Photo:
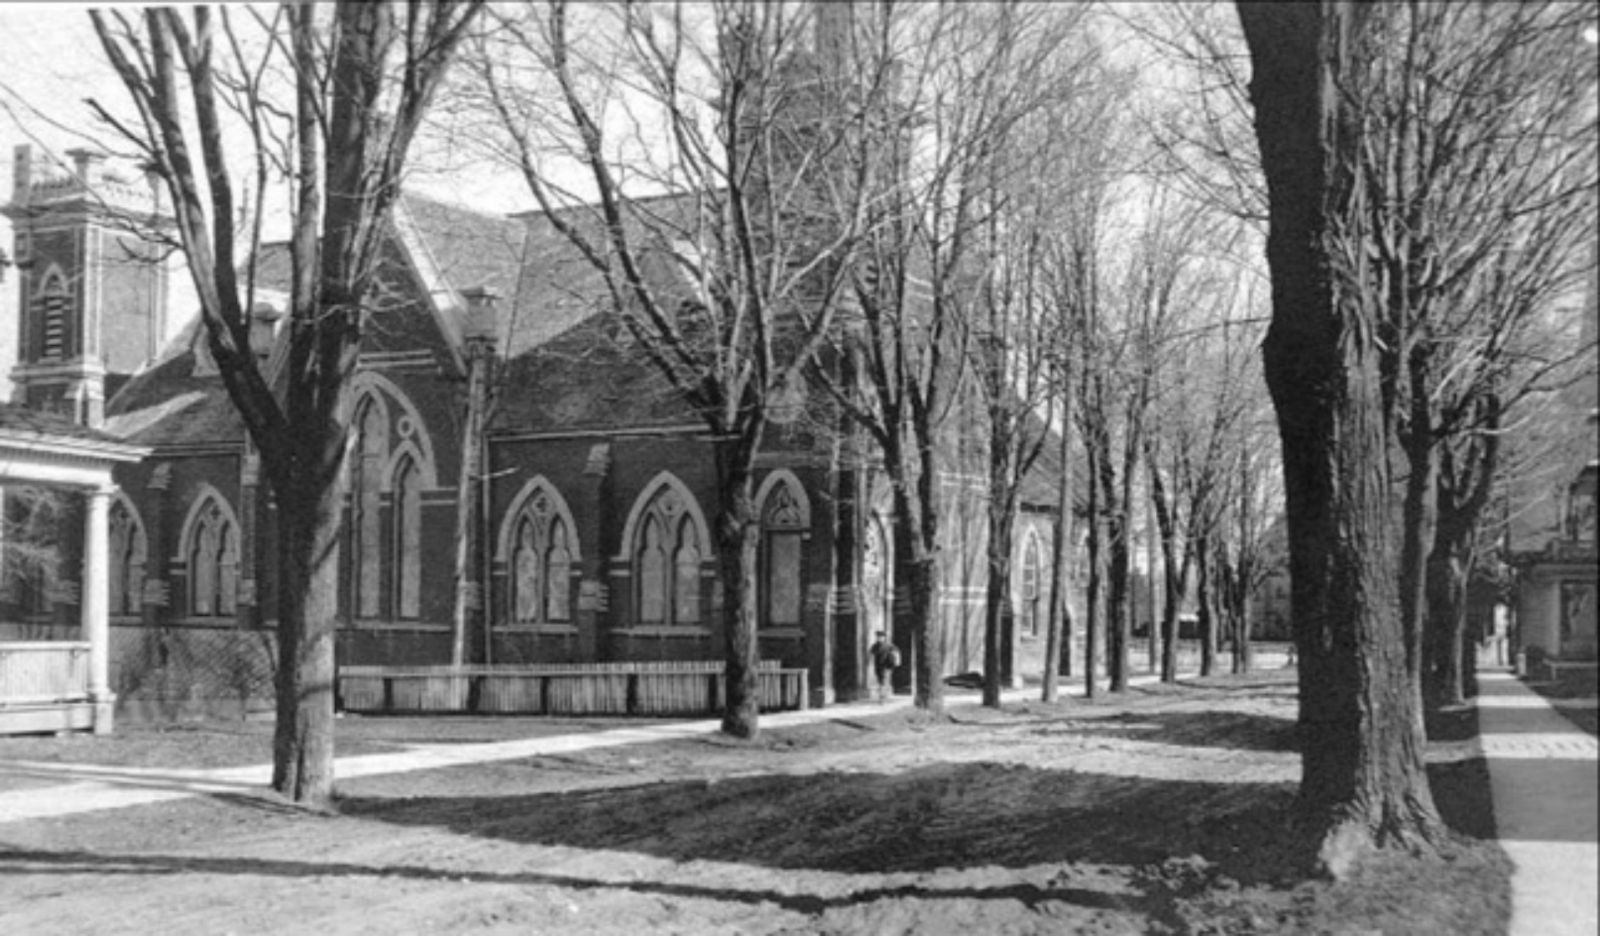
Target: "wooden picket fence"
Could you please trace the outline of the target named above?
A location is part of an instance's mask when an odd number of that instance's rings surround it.
[[[664,716],[712,715],[721,711],[726,699],[725,664],[715,661],[463,666],[341,666],[338,677],[339,698],[344,711],[364,713],[453,713],[476,714]],[[783,668],[775,661],[762,661],[758,668],[758,692],[762,711],[802,709],[808,705],[808,672],[803,668]]]

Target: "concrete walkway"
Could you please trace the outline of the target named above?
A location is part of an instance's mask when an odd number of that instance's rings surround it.
[[[202,770],[120,767],[48,762],[14,762],[0,765],[0,770],[62,781],[56,784],[0,793],[0,823],[70,815],[85,812],[160,802],[201,794],[258,792],[271,783],[271,764]],[[672,722],[599,731],[485,743],[416,745],[398,752],[335,758],[335,776],[344,779],[582,751],[715,733],[721,723],[716,719]],[[764,729],[865,716],[910,706],[910,697],[900,696],[883,703],[869,702],[762,715],[761,724]]]
[[[1597,832],[1597,765],[1600,761],[1600,743],[1559,714],[1550,703],[1505,671],[1479,672],[1479,711],[1482,748],[1488,764],[1499,839],[1514,865],[1511,936],[1595,936],[1600,930],[1597,893],[1600,889],[1600,836]],[[1593,707],[1579,702],[1573,707]]]

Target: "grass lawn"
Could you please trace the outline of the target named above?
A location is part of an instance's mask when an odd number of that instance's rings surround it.
[[[0,823],[0,898],[11,932],[189,932],[894,933],[1355,933],[1460,934],[1506,932],[1509,865],[1496,844],[1482,759],[1430,764],[1434,794],[1452,831],[1433,853],[1383,853],[1344,883],[1306,880],[1294,870],[1303,848],[1290,823],[1298,773],[1292,672],[1274,671],[1053,704],[1029,702],[984,710],[958,694],[943,719],[900,710],[765,731],[755,743],[709,736],[348,780],[331,816],[289,808],[266,794],[204,797],[47,820]],[[175,767],[257,760],[271,740],[265,726],[237,724],[130,733],[126,739],[0,741],[0,779],[6,760],[51,753]],[[594,721],[443,719],[341,719],[341,752],[592,729]],[[1468,710],[1436,717],[1429,728],[1441,742],[1472,737],[1475,715]]]

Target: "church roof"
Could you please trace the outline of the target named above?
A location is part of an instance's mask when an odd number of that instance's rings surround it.
[[[399,304],[418,313],[386,316],[383,329],[370,329],[365,352],[433,350],[444,368],[458,366],[465,290],[486,286],[502,296],[500,350],[506,363],[493,429],[498,432],[546,432],[570,429],[681,424],[695,418],[647,360],[614,340],[618,326],[604,278],[541,211],[511,216],[489,215],[407,192],[395,214],[395,234],[386,263],[399,263],[409,296]],[[204,348],[203,332],[196,318],[156,360],[126,382],[107,403],[108,430],[127,440],[158,447],[242,444],[246,433]],[[256,270],[256,288],[280,301],[289,291],[291,266],[287,243],[262,246]],[[684,291],[660,256],[646,259],[651,278],[669,290]],[[566,216],[593,231],[592,214],[580,207]],[[672,210],[673,200],[657,199],[651,208]]]
[[[643,353],[627,344],[604,275],[589,262],[543,211],[521,216],[528,236],[517,289],[503,310],[507,330],[501,346],[507,362],[492,430],[499,432],[536,432],[682,424],[697,418]],[[642,251],[646,274],[660,292],[687,294],[687,285],[670,272],[669,263],[660,251]],[[579,208],[566,216],[588,236],[596,235],[593,213]],[[645,210],[675,210],[669,199],[658,199]]]
[[[106,430],[133,443],[156,447],[242,444],[246,431],[218,374],[201,371],[202,356],[194,349],[200,330],[192,326],[174,343],[178,348],[160,358],[152,366],[131,378],[106,406]]]
[[[116,444],[122,442],[116,435],[84,426],[65,416],[40,410],[14,403],[0,402],[0,432],[9,437],[28,437],[66,439]]]

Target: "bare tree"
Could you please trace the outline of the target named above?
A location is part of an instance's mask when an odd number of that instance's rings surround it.
[[[847,274],[842,260],[863,230],[877,160],[877,115],[888,74],[884,68],[861,68],[848,8],[813,17],[810,10],[743,0],[721,0],[703,8],[684,3],[575,8],[559,1],[501,13],[496,37],[476,60],[487,98],[508,141],[507,152],[552,225],[600,272],[630,338],[682,399],[704,420],[713,440],[719,493],[715,534],[723,589],[729,689],[722,730],[738,737],[758,733],[756,580],[760,523],[754,494],[754,460],[772,423],[790,419],[806,397],[805,371],[832,328]],[[597,195],[590,204],[577,204],[552,157],[566,157]],[[546,101],[520,81],[530,64],[554,77]]]
[[[1282,513],[1282,466],[1272,441],[1271,415],[1265,411],[1265,401],[1251,396],[1232,433],[1227,447],[1232,457],[1225,476],[1227,482],[1219,499],[1222,503],[1215,554],[1220,606],[1223,618],[1222,629],[1227,635],[1231,652],[1231,673],[1247,673],[1252,667],[1251,637],[1256,622],[1250,619],[1252,600],[1275,567],[1268,549],[1268,533]],[[1239,343],[1253,350],[1259,346],[1256,329],[1239,329],[1251,337]]]
[[[1148,433],[1161,389],[1160,376],[1180,325],[1203,216],[1196,208],[1158,186],[1144,185],[1140,198],[1132,200],[1140,215],[1135,232],[1123,249],[1123,262],[1099,275],[1115,283],[1117,289],[1100,308],[1089,309],[1083,326],[1086,354],[1080,379],[1078,416],[1085,443],[1087,468],[1095,488],[1089,541],[1092,564],[1103,546],[1107,556],[1107,668],[1112,692],[1127,689],[1130,645],[1135,604],[1132,595],[1133,519],[1140,467],[1153,443]],[[1175,533],[1165,490],[1159,512],[1168,512],[1162,523]],[[1091,571],[1091,594],[1097,581]]]
[[[1052,223],[1044,235],[1048,261],[1043,270],[1055,321],[1050,324],[1054,353],[1052,381],[1061,393],[1060,477],[1051,574],[1051,614],[1048,658],[1065,660],[1071,648],[1068,632],[1068,565],[1076,540],[1074,517],[1080,502],[1074,493],[1071,439],[1077,434],[1085,454],[1082,507],[1087,525],[1087,576],[1085,580],[1084,657],[1085,690],[1092,698],[1098,689],[1096,671],[1103,644],[1104,538],[1097,467],[1099,422],[1092,415],[1103,402],[1105,347],[1098,325],[1109,298],[1103,284],[1108,275],[1109,230],[1116,203],[1116,183],[1126,169],[1126,107],[1131,87],[1128,74],[1102,66],[1093,85],[1075,102],[1079,119],[1069,145],[1050,168],[1060,184],[1052,193]],[[1045,692],[1051,692],[1053,682],[1047,669]]]
[[[1016,139],[1019,122],[1051,97],[1052,79],[1029,85],[1030,68],[1046,75],[1053,44],[1077,14],[1041,6],[883,5],[861,19],[877,61],[891,63],[899,77],[891,113],[896,121],[883,167],[893,181],[871,207],[874,219],[850,263],[854,315],[838,335],[837,355],[849,361],[848,380],[821,374],[830,394],[881,452],[895,507],[896,582],[905,585],[904,630],[914,635],[915,702],[921,708],[940,710],[946,636],[936,600],[947,571],[939,562],[950,500],[946,488],[964,472],[983,472],[982,446],[973,445],[981,395],[967,374],[970,356],[979,352],[973,329],[985,299],[998,299],[992,274],[1016,272],[998,263],[996,232],[1012,229],[995,223],[996,193],[1015,190],[994,186],[1005,142]],[[946,420],[953,412],[962,416],[954,433]],[[1013,306],[989,305],[1002,316]],[[992,354],[985,362],[1005,363]]]
[[[1527,249],[1513,264],[1532,263],[1571,222],[1559,222],[1561,204],[1575,199],[1593,220],[1594,170],[1593,60],[1575,42],[1593,12],[1564,4],[1371,6],[1330,0],[1313,7],[1238,3],[1255,70],[1251,90],[1270,203],[1274,313],[1265,348],[1265,367],[1283,435],[1305,768],[1300,800],[1322,845],[1320,865],[1341,874],[1370,843],[1431,841],[1439,827],[1423,769],[1420,682],[1425,558],[1435,539],[1440,400],[1464,371],[1493,375],[1495,355],[1479,342],[1506,340],[1506,330],[1454,331],[1455,314],[1482,314],[1473,280]],[[1403,491],[1405,514],[1398,545],[1383,516],[1396,491]],[[1515,289],[1495,294],[1500,304],[1527,313]],[[1500,388],[1492,377],[1476,384],[1490,401]],[[1399,489],[1396,460],[1408,471]]]
[[[412,137],[479,3],[442,1],[404,6],[347,2],[326,6],[288,5],[255,20],[263,39],[254,45],[243,41],[229,10],[149,8],[138,21],[120,11],[90,12],[103,49],[130,96],[138,117],[123,121],[111,107],[94,104],[98,115],[140,151],[171,194],[179,238],[197,291],[209,351],[260,455],[278,507],[279,652],[273,786],[286,797],[312,805],[326,804],[333,790],[333,636],[337,612],[339,523],[345,483],[348,390],[367,316],[374,312],[375,271]],[[262,200],[266,180],[286,177],[293,184],[289,333],[286,363],[275,387],[250,347],[250,314],[255,302],[255,253],[263,212],[256,210],[245,246],[236,241],[241,188]],[[236,178],[225,128],[232,112],[251,145],[249,183]],[[276,102],[269,75],[286,73],[292,105]]]
[[[1168,183],[1194,201],[1263,229],[1267,219],[1267,192],[1259,170],[1260,159],[1250,123],[1249,55],[1237,20],[1224,5],[1164,0],[1158,3],[1121,5],[1115,14],[1150,56],[1145,101],[1139,116],[1155,148],[1154,168]]]
[[[1273,318],[1263,347],[1265,374],[1276,410],[1284,460],[1294,622],[1299,660],[1302,775],[1299,799],[1321,870],[1339,877],[1350,872],[1367,846],[1377,843],[1432,840],[1440,825],[1424,771],[1421,713],[1405,658],[1388,511],[1392,489],[1381,387],[1382,353],[1377,324],[1358,292],[1343,284],[1328,239],[1356,205],[1360,134],[1343,87],[1362,66],[1360,38],[1375,8],[1340,0],[1311,5],[1237,4],[1254,65],[1250,88],[1269,199],[1268,259],[1273,283]]]
[[[1559,364],[1529,340],[1548,326],[1549,304],[1577,295],[1577,275],[1589,265],[1588,237],[1595,215],[1597,145],[1593,91],[1595,63],[1576,38],[1593,13],[1562,3],[1532,3],[1501,7],[1420,2],[1380,11],[1364,39],[1376,50],[1344,89],[1360,127],[1360,210],[1336,231],[1334,244],[1357,292],[1373,305],[1385,353],[1384,395],[1406,465],[1400,575],[1403,624],[1413,677],[1422,684],[1430,554],[1437,552],[1435,583],[1451,563],[1462,570],[1479,515],[1490,500],[1487,485],[1499,447],[1491,438],[1453,453],[1480,461],[1474,469],[1452,457],[1450,477],[1441,476],[1441,456],[1462,433],[1500,433],[1500,409]],[[1460,701],[1458,664],[1452,671],[1447,701]],[[1448,529],[1441,529],[1440,498],[1450,506]]]
[[[986,462],[986,571],[983,704],[997,708],[1005,672],[1003,647],[1011,614],[1012,559],[1016,548],[1015,527],[1025,481],[1038,463],[1057,419],[1062,340],[1070,336],[1053,304],[1048,272],[1050,230],[1058,220],[1053,207],[1066,182],[1055,173],[1081,128],[1080,98],[1096,94],[1100,73],[1097,48],[1080,35],[1085,8],[1072,8],[1003,27],[1006,33],[1028,38],[1012,49],[1010,60],[993,63],[1008,72],[981,85],[979,91],[997,96],[993,138],[986,143],[985,164],[976,167],[986,201],[968,271],[977,282],[966,302],[967,327],[974,339],[967,344],[974,387],[981,402]]]
[[[1167,286],[1158,293],[1151,337],[1142,345],[1155,386],[1143,441],[1144,466],[1162,562],[1164,595],[1158,623],[1161,680],[1176,681],[1180,610],[1188,600],[1191,575],[1198,573],[1199,616],[1202,627],[1202,675],[1209,675],[1214,661],[1209,548],[1217,535],[1220,495],[1227,463],[1227,447],[1247,389],[1239,363],[1240,351],[1225,340],[1237,329],[1229,320],[1239,312],[1235,298],[1248,271],[1230,258],[1237,227],[1202,204],[1179,197],[1156,217],[1167,241],[1162,260]]]

